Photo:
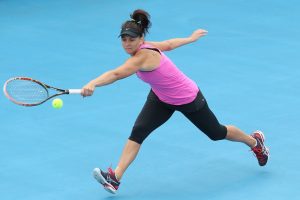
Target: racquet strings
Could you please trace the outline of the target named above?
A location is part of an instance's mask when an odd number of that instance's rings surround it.
[[[15,101],[20,103],[29,104],[36,104],[41,102],[45,100],[49,97],[49,94],[46,88],[39,84],[35,82],[26,80],[20,80],[16,79],[11,81],[7,83],[6,87],[6,91],[9,96]]]

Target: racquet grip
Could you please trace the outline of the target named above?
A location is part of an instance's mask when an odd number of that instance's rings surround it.
[[[81,89],[69,89],[68,92],[69,90],[69,94],[81,94]]]

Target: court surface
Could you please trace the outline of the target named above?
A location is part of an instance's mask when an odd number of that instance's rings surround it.
[[[80,88],[93,78],[121,64],[129,57],[122,48],[118,37],[120,26],[134,9],[143,8],[151,14],[153,26],[146,39],[156,41],[177,37],[185,37],[200,27],[209,31],[208,35],[197,42],[167,53],[180,69],[197,82],[219,120],[225,124],[234,124],[249,134],[256,129],[262,129],[266,136],[266,144],[271,148],[271,157],[267,167],[259,167],[255,158],[245,145],[226,141],[212,142],[178,112],[168,122],[153,133],[145,142],[136,160],[130,167],[124,176],[117,195],[112,195],[103,190],[92,177],[93,167],[107,168],[116,166],[124,144],[130,134],[131,128],[145,100],[150,87],[133,76],[106,87],[98,88],[93,97],[83,99],[78,96],[63,96],[64,106],[60,111],[51,108],[51,101],[37,107],[28,108],[15,105],[0,94],[1,111],[0,142],[0,200],[51,200],[148,199],[180,200],[185,199],[247,200],[258,199],[299,199],[300,161],[299,153],[300,79],[300,50],[299,1],[260,0],[248,1],[237,0],[211,1],[134,0],[112,1],[90,0],[0,0],[0,83],[13,76],[28,76],[61,88]]]

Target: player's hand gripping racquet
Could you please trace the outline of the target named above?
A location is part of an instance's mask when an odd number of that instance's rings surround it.
[[[4,93],[8,99],[15,103],[19,105],[26,106],[36,106],[41,104],[52,98],[60,95],[69,94],[81,94],[81,89],[68,89],[66,90],[53,87],[39,81],[26,77],[13,77],[15,78],[11,78],[5,82],[3,89]]]

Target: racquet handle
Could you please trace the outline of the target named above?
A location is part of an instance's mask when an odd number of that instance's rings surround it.
[[[81,89],[69,89],[68,92],[69,90],[69,94],[81,94]]]

